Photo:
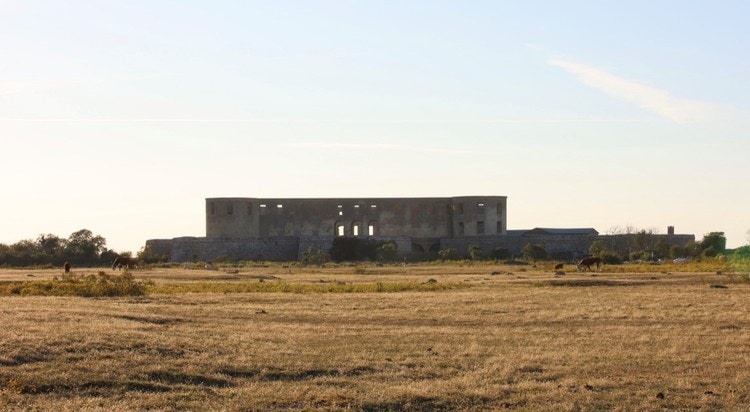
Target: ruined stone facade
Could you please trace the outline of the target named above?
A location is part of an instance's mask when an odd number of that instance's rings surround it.
[[[258,198],[206,198],[206,236],[148,240],[146,244],[154,253],[169,256],[172,261],[208,261],[222,257],[241,260],[271,260],[282,261],[297,260],[308,247],[328,251],[337,236],[342,236],[395,242],[402,255],[435,254],[442,249],[453,248],[463,255],[471,244],[477,244],[488,254],[497,247],[504,248],[517,255],[527,243],[542,244],[551,255],[572,259],[585,255],[592,242],[605,238],[593,229],[536,229],[524,231],[507,231],[507,196],[464,196],[443,198],[330,198],[322,199]],[[673,231],[665,237],[670,244],[683,244],[695,239],[693,235],[674,235]]]
[[[206,198],[206,238],[188,237],[150,240],[146,243],[155,253],[168,254],[174,261],[197,260],[209,260],[222,256],[238,259],[295,260],[310,246],[327,251],[335,237],[343,236],[396,242],[402,254],[436,252],[440,250],[445,239],[458,239],[475,237],[502,236],[507,232],[507,198],[503,196],[466,196],[445,198],[347,198],[331,199],[249,198]]]
[[[503,235],[506,230],[506,197],[496,196],[475,196],[447,198],[359,198],[337,199],[269,199],[247,198],[206,198],[206,238],[250,238],[332,236],[369,237],[408,237],[426,244],[430,242],[439,243],[439,239],[479,235]]]

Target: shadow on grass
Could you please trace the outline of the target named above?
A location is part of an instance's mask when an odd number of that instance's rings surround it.
[[[217,372],[232,378],[249,379],[261,381],[300,381],[323,377],[340,377],[359,376],[377,372],[374,368],[363,366],[343,371],[336,369],[312,369],[300,371],[255,370],[231,369],[222,369]]]
[[[581,280],[555,280],[549,281],[549,285],[553,286],[576,287],[593,287],[597,286],[602,287],[635,286],[640,286],[650,284],[645,282],[612,281],[610,280],[588,280],[585,279]]]
[[[208,377],[209,376],[198,375],[194,375],[163,371],[158,372],[153,372],[148,375],[148,380],[172,385],[176,384],[202,386],[223,388],[231,386],[231,382],[225,379]]]

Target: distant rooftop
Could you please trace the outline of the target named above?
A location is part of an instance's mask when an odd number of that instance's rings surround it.
[[[535,229],[507,230],[507,236],[516,236],[539,235],[573,236],[599,235],[598,231],[593,228],[533,228]]]

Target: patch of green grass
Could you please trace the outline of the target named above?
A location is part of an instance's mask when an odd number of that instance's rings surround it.
[[[119,275],[110,275],[101,271],[96,274],[82,275],[63,275],[61,279],[56,277],[51,280],[41,280],[18,282],[10,282],[0,283],[0,295],[45,296],[71,296],[94,297],[131,296],[145,295],[146,291],[146,286],[152,282],[136,281],[132,274],[126,271]]]

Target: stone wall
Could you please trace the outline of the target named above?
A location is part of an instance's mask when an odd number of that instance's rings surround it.
[[[208,261],[223,257],[239,260],[258,260],[291,261],[300,259],[304,251],[310,246],[328,253],[335,236],[327,236],[243,238],[221,238],[187,237],[149,240],[145,243],[154,253],[170,256],[171,261],[177,262],[192,261]],[[520,256],[524,247],[528,244],[538,244],[544,247],[552,259],[573,261],[587,255],[592,242],[599,240],[603,241],[607,247],[616,250],[622,257],[627,257],[635,235],[630,235],[534,235],[512,236],[473,236],[439,239],[440,249],[455,248],[460,256],[467,256],[469,245],[476,244],[481,248],[486,256],[490,256],[493,250],[500,248],[508,249],[513,256]],[[394,237],[380,236],[372,236],[372,240],[392,241],[396,243],[400,254],[405,255],[420,252],[413,248],[418,245],[426,252],[428,251],[412,238],[401,236]],[[654,243],[662,238],[668,245],[684,245],[695,240],[694,235],[651,235]],[[422,242],[429,245],[432,241]]]
[[[170,256],[170,261],[175,262],[200,261],[211,261],[218,258],[225,257],[235,260],[255,260],[292,261],[301,259],[302,253],[311,246],[328,254],[335,236],[312,236],[299,239],[295,237],[237,238],[182,237],[173,239],[155,239],[149,240],[145,243],[155,253]],[[379,241],[392,241],[396,243],[400,254],[408,254],[412,252],[410,238],[402,237],[379,237],[375,236],[368,239]]]
[[[285,261],[297,260],[299,256],[299,239],[294,237],[264,238],[245,238],[245,239],[181,237],[170,240],[170,250],[168,254],[172,262],[201,261],[209,261],[219,258],[225,257],[237,260],[262,260]],[[166,250],[167,240],[149,240],[146,245],[158,247],[159,251]]]
[[[505,234],[507,221],[507,198],[503,196],[469,196],[448,198],[351,198],[309,199],[257,198],[206,198],[206,238],[296,237],[344,236],[365,238],[374,236],[424,238],[442,238]]]
[[[146,241],[146,247],[154,254],[160,256],[172,256],[173,239],[152,239]]]

